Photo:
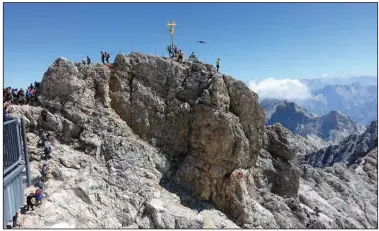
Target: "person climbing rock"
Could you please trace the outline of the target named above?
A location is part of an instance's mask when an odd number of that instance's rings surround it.
[[[105,64],[104,60],[105,58],[105,54],[102,50],[101,52],[101,59],[103,64]]]
[[[82,57],[82,64],[85,65],[86,65],[86,61],[84,57]]]
[[[220,59],[219,57],[216,61],[216,63],[217,73],[219,70]]]
[[[43,190],[44,186],[45,180],[41,178],[38,183],[38,188],[42,190]]]
[[[47,112],[44,108],[43,111],[41,113],[41,117],[43,121],[43,122],[47,122]]]
[[[27,205],[26,209],[29,210],[31,208],[33,210],[34,210],[33,208],[34,204],[33,204],[32,200],[35,196],[34,193],[30,193],[27,197],[26,199]]]
[[[109,63],[110,54],[108,53],[104,53],[106,54],[105,57],[107,63]]]
[[[12,221],[13,219],[13,227],[16,227],[17,226],[18,214],[16,211],[15,216],[14,214]]]
[[[89,56],[87,56],[87,64],[89,65],[91,62],[91,60]]]
[[[49,143],[50,142],[47,142],[44,147],[44,151],[45,159],[46,160],[51,158],[51,147]]]
[[[43,194],[41,190],[39,189],[38,188],[35,192],[35,196],[36,204],[35,204],[36,206],[42,204]]]
[[[47,140],[47,136],[45,132],[42,132],[41,137],[40,135],[40,140],[43,147],[44,147]]]
[[[48,166],[48,162],[45,162],[43,165],[41,172],[42,177],[41,178],[44,182],[48,173],[49,168]]]

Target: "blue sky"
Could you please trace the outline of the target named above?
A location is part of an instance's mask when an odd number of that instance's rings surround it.
[[[99,51],[104,50],[110,52],[113,59],[118,52],[127,53],[133,51],[161,55],[165,54],[170,38],[166,24],[171,18],[177,22],[175,38],[176,43],[184,52],[186,56],[193,50],[201,60],[214,64],[217,57],[221,58],[220,71],[247,82],[252,79],[261,80],[269,77],[280,78],[316,78],[326,73],[330,76],[353,72],[376,76],[377,66],[377,3],[246,3],[242,4],[222,3],[83,3],[4,3],[4,84],[16,87],[23,87],[36,80],[40,81],[48,67],[57,57],[62,56],[72,61],[80,61],[82,56],[89,55],[95,63],[100,61]],[[197,40],[205,40],[207,44],[196,43]]]

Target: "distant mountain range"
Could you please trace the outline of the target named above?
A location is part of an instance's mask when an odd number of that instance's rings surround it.
[[[321,116],[333,111],[339,111],[348,116],[354,121],[363,124],[368,125],[372,121],[377,119],[377,78],[373,77],[358,77],[360,78],[340,79],[321,79],[301,80],[301,82],[307,85],[312,91],[312,97],[304,100],[293,100],[293,102],[306,109],[310,112]],[[360,82],[356,82],[350,83],[355,80],[360,80]],[[274,112],[268,110],[267,113],[272,113]],[[347,85],[342,85],[345,83],[349,83]]]
[[[377,86],[375,85],[365,86],[359,83],[355,83],[348,85],[329,85],[313,92],[314,97],[309,100],[295,102],[314,113],[319,115],[323,115],[333,110],[342,112],[353,120],[363,124],[368,124],[372,121],[377,119]]]
[[[377,138],[378,133],[377,126],[378,126],[377,121],[373,121],[364,133],[360,135],[355,134],[350,136],[346,138],[338,144],[320,150],[314,153],[305,156],[305,162],[315,167],[326,167],[331,166],[336,163],[341,162],[350,165],[355,164],[359,164],[361,158],[365,157],[368,153],[377,148],[378,136]]]
[[[377,77],[373,76],[364,76],[360,77],[340,78],[328,78],[308,79],[303,79],[299,81],[305,84],[313,91],[321,89],[329,85],[349,85],[354,83],[358,83],[363,86],[368,86],[377,85]]]
[[[351,134],[360,134],[364,132],[365,126],[356,123],[347,116],[337,111],[331,111],[325,115],[320,117],[295,104],[295,103],[287,101],[265,99],[260,103],[266,114],[267,125],[272,125],[279,122],[280,124],[291,131],[292,133],[306,137],[309,136],[316,136],[329,143],[334,144],[338,143]]]

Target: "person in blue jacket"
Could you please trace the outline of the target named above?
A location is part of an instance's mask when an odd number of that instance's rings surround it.
[[[35,195],[36,205],[37,205],[42,203],[43,195],[42,191],[39,189],[37,189],[35,193]]]
[[[18,214],[16,211],[15,216],[14,214],[12,221],[13,219],[13,227],[16,227],[17,225]]]

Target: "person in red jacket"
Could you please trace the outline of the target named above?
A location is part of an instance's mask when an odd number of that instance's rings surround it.
[[[178,60],[181,64],[183,61],[183,54],[181,50],[179,50],[178,56]]]

